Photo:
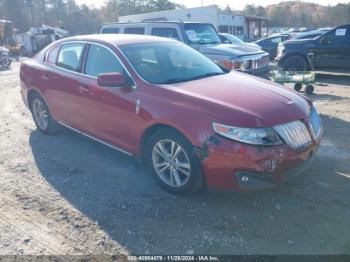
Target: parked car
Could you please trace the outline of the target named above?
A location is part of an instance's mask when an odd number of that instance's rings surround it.
[[[105,24],[101,26],[99,33],[104,34],[137,34],[159,36],[174,39],[185,43],[189,45],[210,58],[221,66],[229,70],[237,70],[251,74],[262,76],[266,76],[269,71],[269,54],[255,47],[243,45],[241,46],[226,44],[222,43],[218,34],[212,24],[205,23],[173,22],[145,22],[143,23],[117,23]]]
[[[313,56],[312,62],[315,69],[343,69],[350,70],[350,23],[336,28],[320,36],[313,39],[291,40],[281,43],[278,48],[278,55],[276,59],[279,65],[285,70],[293,70],[302,71],[309,70],[311,67],[309,60],[307,58],[311,52]]]
[[[0,46],[0,69],[6,69],[10,67],[12,62],[12,60],[9,56],[9,49]]]
[[[158,37],[129,35],[94,35],[68,38],[55,42],[40,52],[35,58],[24,61],[21,65],[20,72],[21,93],[25,104],[29,107],[38,130],[48,134],[56,132],[59,124],[129,155],[144,159],[149,166],[156,181],[166,190],[176,193],[194,192],[205,186],[218,189],[255,190],[270,188],[303,171],[315,155],[322,133],[321,121],[311,101],[301,95],[272,82],[235,71],[228,72],[194,49],[177,41]]]
[[[258,49],[256,50],[261,50],[261,47],[255,43],[247,43],[242,40],[236,36],[231,34],[223,33],[219,33],[219,37],[220,37],[222,43],[226,43],[234,45],[241,46],[254,47]]]
[[[324,29],[320,29],[322,30],[314,30],[306,32],[298,33],[295,34],[291,36],[288,40],[306,39],[310,39],[315,38],[324,34],[331,30]]]
[[[263,50],[269,53],[271,61],[272,60],[277,56],[277,54],[278,44],[289,39],[291,36],[291,34],[276,34],[263,39],[257,40],[255,43],[260,46]]]

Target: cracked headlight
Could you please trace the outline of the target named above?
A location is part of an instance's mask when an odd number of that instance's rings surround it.
[[[216,133],[227,138],[244,143],[255,145],[278,145],[283,143],[283,142],[278,135],[274,129],[270,128],[243,128],[224,125],[223,124],[213,123],[213,128]]]

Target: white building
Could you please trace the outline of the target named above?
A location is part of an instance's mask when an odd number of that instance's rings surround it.
[[[232,13],[224,12],[215,5],[184,9],[179,9],[148,13],[124,16],[119,17],[119,22],[125,23],[155,21],[184,21],[210,23],[220,32],[233,34],[243,39],[250,40],[261,36],[263,23],[266,23],[266,27],[268,28],[267,24],[269,20],[268,18],[237,15]]]

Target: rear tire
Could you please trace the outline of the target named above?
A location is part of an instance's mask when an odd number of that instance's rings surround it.
[[[45,102],[39,94],[34,94],[31,98],[29,102],[30,111],[31,111],[33,118],[34,121],[38,129],[42,132],[46,134],[52,134],[56,133],[59,129],[59,124],[53,119],[47,106]]]
[[[154,133],[148,140],[146,145],[145,154],[146,162],[156,181],[162,188],[171,193],[178,194],[189,194],[197,192],[203,187],[204,183],[202,173],[201,165],[199,160],[195,153],[193,145],[181,134],[175,130],[165,128]]]
[[[283,63],[283,70],[286,71],[307,71],[308,66],[307,62],[302,56],[296,55],[292,55],[288,57],[287,57]]]

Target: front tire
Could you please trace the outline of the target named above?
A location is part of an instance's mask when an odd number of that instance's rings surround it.
[[[148,141],[145,154],[146,161],[157,183],[164,189],[169,192],[177,194],[187,194],[197,192],[203,185],[203,179],[201,167],[199,160],[194,152],[194,148],[188,140],[183,135],[176,131],[171,129],[161,129],[151,136]]]
[[[33,117],[33,119],[38,129],[42,132],[46,134],[53,134],[57,132],[59,128],[58,124],[52,117],[46,104],[42,98],[38,94],[34,94],[30,100],[29,106]]]

